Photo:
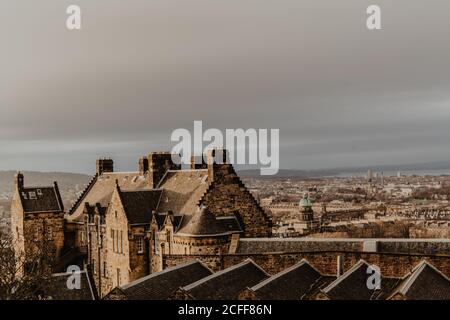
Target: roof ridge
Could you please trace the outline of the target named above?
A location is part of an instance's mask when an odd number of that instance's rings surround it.
[[[88,184],[77,199],[69,210],[68,212],[69,216],[71,215],[80,204],[81,202],[85,197],[89,191],[98,179],[99,175],[96,173],[91,179]]]
[[[340,276],[326,287],[322,290],[326,293],[330,291],[354,272],[363,265],[365,265],[369,266],[369,265],[364,259],[360,259],[359,261],[343,274]]]
[[[251,290],[255,291],[259,289],[269,283],[292,271],[297,269],[305,265],[306,265],[310,267],[320,275],[318,276],[322,276],[322,274],[315,269],[307,260],[303,258],[301,261],[289,267],[266,279],[261,282],[250,288]]]
[[[198,260],[194,260],[181,264],[175,266],[169,267],[160,271],[152,273],[146,276],[145,276],[133,281],[121,286],[119,286],[119,289],[124,290],[134,286],[147,280],[153,278],[162,274],[168,273],[194,264],[198,263],[204,267],[211,271],[208,267]]]
[[[200,285],[201,284],[218,277],[229,272],[248,264],[252,264],[254,265],[261,270],[267,275],[269,275],[267,273],[250,258],[248,258],[243,261],[237,264],[227,268],[219,271],[201,279],[194,282],[186,286],[182,287],[183,290],[188,291]]]

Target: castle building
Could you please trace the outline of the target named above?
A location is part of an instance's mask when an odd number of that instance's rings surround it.
[[[50,260],[54,261],[61,256],[64,246],[65,235],[64,234],[64,208],[57,182],[52,186],[42,186],[26,187],[24,184],[24,176],[19,171],[15,177],[15,181],[12,199],[11,210],[11,235],[15,248],[16,254],[23,256],[29,261],[36,254],[45,254]]]
[[[210,150],[206,162],[193,157],[190,169],[183,169],[173,161],[174,155],[167,152],[155,152],[140,158],[137,172],[114,172],[114,165],[112,159],[98,159],[96,166],[98,171],[66,216],[64,263],[68,265],[81,254],[85,254],[84,264],[91,272],[100,296],[104,296],[115,288],[165,268],[163,256],[175,254],[223,254],[234,250],[240,237],[270,237],[272,224],[271,220],[239,178],[231,164],[227,163],[227,156],[225,151]]]

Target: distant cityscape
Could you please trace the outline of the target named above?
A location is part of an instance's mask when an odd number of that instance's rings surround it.
[[[368,299],[383,300],[450,299],[450,284],[448,262],[450,251],[450,176],[380,172],[370,168],[363,174],[314,177],[291,176],[255,177],[240,177],[231,164],[224,162],[216,163],[213,149],[208,155],[207,162],[197,163],[194,159],[189,170],[173,163],[170,152],[153,152],[139,159],[137,172],[115,172],[113,159],[97,159],[95,176],[62,173],[12,172],[3,173],[3,187],[1,195],[2,233],[12,236],[15,253],[24,253],[26,267],[36,256],[35,244],[50,246],[45,252],[49,275],[42,278],[38,298],[34,290],[27,298],[52,299],[107,299],[111,300],[158,299],[200,299],[351,300]],[[84,282],[82,291],[69,290],[66,284],[71,274],[64,271],[77,267]],[[377,286],[367,285],[369,270],[383,283]]]

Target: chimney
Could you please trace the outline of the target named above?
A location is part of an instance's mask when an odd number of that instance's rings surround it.
[[[193,155],[191,157],[191,169],[207,169],[207,164],[205,161],[203,156],[199,156]]]
[[[113,172],[114,172],[114,169],[113,160],[109,158],[106,158],[102,159],[97,159],[96,164],[96,171],[97,175],[101,175],[102,173]]]
[[[15,186],[19,191],[23,189],[24,185],[24,178],[23,174],[19,171],[18,171],[15,176]]]
[[[149,176],[150,188],[155,189],[158,185],[168,170],[180,170],[182,165],[174,163],[173,159],[177,159],[176,163],[181,163],[179,155],[173,154],[169,152],[152,152],[148,157],[148,164]]]
[[[144,156],[139,159],[139,171],[140,175],[144,175],[149,169],[149,165],[148,158],[145,156]]]
[[[215,176],[219,168],[227,168],[232,166],[230,164],[229,166],[228,157],[228,153],[226,149],[211,149],[213,150],[208,150],[207,155],[208,180],[210,182],[214,181]]]
[[[343,272],[344,263],[342,255],[338,255],[337,258],[337,270],[336,274],[338,278],[339,277],[343,274]]]

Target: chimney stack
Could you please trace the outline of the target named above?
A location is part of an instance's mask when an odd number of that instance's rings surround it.
[[[168,170],[177,170],[181,169],[181,165],[174,163],[173,158],[179,158],[179,155],[175,155],[168,152],[152,152],[148,157],[148,165],[150,185],[151,189],[155,189],[158,185]],[[179,160],[178,163],[182,163]]]
[[[199,156],[193,155],[191,157],[191,169],[207,169],[207,164],[205,161],[203,156]]]
[[[139,171],[140,175],[144,175],[149,169],[149,162],[147,157],[145,156],[144,156],[139,159]]]
[[[96,164],[96,171],[97,175],[101,175],[102,173],[113,172],[114,172],[114,167],[113,160],[109,158],[106,158],[102,159],[97,159]]]
[[[18,171],[15,176],[15,185],[18,190],[22,190],[24,186],[24,178],[23,174],[19,171]]]

